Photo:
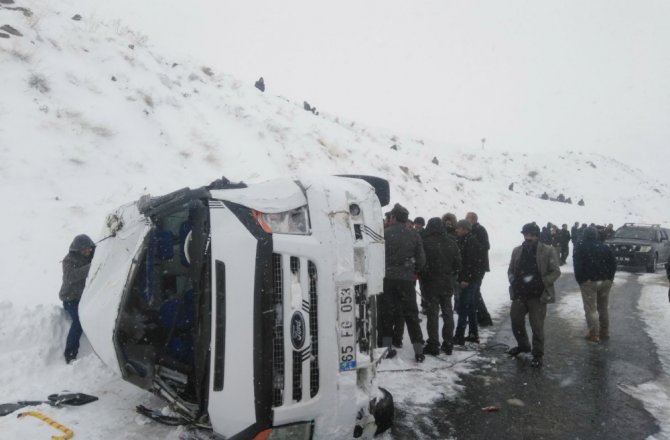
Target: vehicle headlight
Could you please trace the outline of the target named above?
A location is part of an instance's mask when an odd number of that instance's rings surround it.
[[[640,252],[645,253],[650,251],[651,250],[651,246],[640,246],[639,249]]]
[[[254,217],[258,224],[268,233],[302,235],[306,235],[310,233],[309,216],[307,206],[303,206],[292,210],[279,213],[265,213],[253,211]]]

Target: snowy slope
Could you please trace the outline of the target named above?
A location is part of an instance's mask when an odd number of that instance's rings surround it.
[[[212,71],[203,59],[198,65],[156,53],[141,33],[92,17],[73,19],[76,13],[68,4],[19,0],[13,4],[0,3],[0,26],[7,24],[20,33],[0,40],[0,198],[6,207],[0,219],[0,247],[4,252],[0,273],[5,285],[0,294],[0,370],[15,373],[0,375],[0,388],[5,399],[44,398],[43,393],[75,388],[109,398],[85,408],[61,410],[53,416],[78,425],[85,438],[104,438],[119,425],[126,425],[127,438],[159,437],[178,438],[180,431],[146,425],[133,414],[132,407],[152,397],[118,381],[85,346],[80,360],[72,366],[62,365],[60,355],[67,326],[58,304],[62,257],[75,234],[87,233],[97,240],[106,212],[147,192],[157,195],[186,186],[198,187],[221,176],[255,183],[271,177],[302,174],[367,173],[390,179],[393,200],[409,207],[411,216],[433,217],[452,211],[462,218],[469,209],[478,212],[491,237],[493,270],[489,284],[504,293],[504,269],[512,247],[520,241],[519,227],[529,221],[566,223],[643,221],[670,224],[668,183],[649,180],[643,172],[606,156],[567,151],[559,156],[539,153],[527,154],[465,150],[446,145],[402,137],[390,130],[370,129],[338,115],[317,115],[304,111],[301,104],[263,93],[225,73]],[[555,198],[559,193],[587,203],[584,207],[542,200],[538,197],[545,192]],[[0,430],[25,434],[24,428],[0,419]],[[81,422],[81,417],[95,414],[100,427]],[[444,384],[454,393],[453,374]]]

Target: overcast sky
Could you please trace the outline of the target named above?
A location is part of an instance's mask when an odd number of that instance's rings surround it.
[[[99,18],[120,17],[122,24],[140,30],[161,53],[192,58],[251,83],[264,75],[267,92],[309,102],[322,111],[423,138],[481,149],[481,138],[486,138],[486,148],[532,151],[588,150],[618,154],[625,151],[665,154],[670,137],[670,2],[642,0],[478,1],[403,1],[399,0],[322,2],[307,0],[278,2],[201,0],[176,3],[163,0],[120,0],[92,5],[83,0],[78,1]]]

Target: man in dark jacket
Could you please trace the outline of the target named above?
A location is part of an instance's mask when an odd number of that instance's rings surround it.
[[[82,234],[75,237],[70,246],[69,251],[62,261],[63,271],[63,282],[59,293],[59,297],[62,302],[64,308],[71,318],[72,322],[66,341],[66,345],[64,354],[65,360],[68,364],[77,357],[79,346],[79,341],[83,331],[79,320],[78,311],[79,302],[85,286],[85,282],[89,272],[95,246],[94,242],[86,235]]]
[[[462,267],[458,277],[459,287],[460,287],[457,313],[459,315],[454,337],[454,344],[463,346],[466,341],[479,343],[476,303],[476,294],[485,272],[482,248],[472,232],[472,224],[466,220],[460,220],[457,224],[456,231],[459,237],[458,243],[461,254]],[[467,325],[469,334],[465,338],[465,329]]]
[[[560,275],[559,259],[554,247],[539,242],[540,228],[532,222],[524,225],[521,232],[524,236],[524,243],[513,250],[508,272],[508,277],[510,284],[510,298],[512,302],[510,314],[513,333],[518,345],[507,352],[512,356],[516,356],[521,353],[531,352],[531,348],[525,325],[525,317],[528,313],[532,332],[532,367],[541,367],[543,362],[544,348],[544,324],[547,304],[555,302],[555,296],[554,283]]]
[[[616,259],[610,248],[598,240],[598,234],[596,229],[590,227],[585,229],[581,243],[573,253],[574,273],[581,290],[586,320],[589,330],[586,339],[592,342],[597,342],[601,339],[609,337],[609,327],[608,306],[609,294],[616,270]]]
[[[571,234],[571,239],[573,246],[573,247],[577,244],[581,237],[580,225],[579,222],[575,222],[570,232]]]
[[[447,213],[443,215],[442,220],[444,224],[446,232],[452,239],[457,240],[457,235],[455,231],[457,220],[456,215],[452,213]]]
[[[567,227],[567,224],[563,224],[562,228],[559,232],[560,252],[560,259],[561,265],[566,264],[566,261],[569,254],[569,245],[571,238],[570,232]]]
[[[460,251],[455,241],[448,236],[440,218],[436,217],[430,219],[422,235],[422,239],[427,263],[419,274],[422,287],[422,295],[427,305],[427,328],[428,338],[423,354],[438,355],[440,351],[440,346],[438,333],[439,325],[439,314],[441,309],[443,318],[442,337],[443,342],[441,348],[448,355],[452,354],[454,325],[452,303],[452,275],[457,274],[461,267]]]
[[[396,354],[395,350],[391,347],[394,330],[395,317],[399,314],[403,315],[415,353],[416,362],[422,362],[425,358],[423,354],[423,335],[420,327],[416,299],[415,285],[416,275],[423,267],[425,263],[425,254],[420,236],[413,230],[406,226],[408,219],[408,210],[397,203],[391,211],[391,223],[385,230],[386,273],[384,280],[384,291],[382,295],[382,346],[389,348],[387,356],[392,358]]]
[[[665,265],[668,281],[670,281],[670,255]],[[670,289],[669,287],[668,294],[668,298],[670,302]]]
[[[489,237],[487,231],[478,221],[478,215],[473,212],[468,212],[466,215],[466,220],[470,222],[472,226],[472,233],[476,238],[481,247],[482,257],[482,263],[484,271],[476,293],[476,306],[478,325],[484,327],[493,325],[491,317],[487,309],[481,293],[481,286],[485,273],[490,271],[489,257],[488,255],[490,248]]]

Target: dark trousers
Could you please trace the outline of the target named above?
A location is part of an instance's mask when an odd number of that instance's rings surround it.
[[[455,332],[455,339],[464,339],[466,326],[469,326],[469,336],[478,336],[478,329],[476,303],[476,294],[479,288],[480,281],[473,281],[466,287],[462,287],[459,292],[458,311],[458,321]]]
[[[560,260],[562,264],[566,264],[567,257],[569,256],[569,245],[567,244],[561,246],[560,255]]]
[[[529,315],[529,321],[532,332],[532,354],[537,357],[542,357],[544,353],[544,322],[546,315],[546,304],[542,303],[539,298],[530,298],[520,297],[513,300],[510,311],[512,330],[515,338],[519,347],[523,349],[531,348],[525,325],[525,316]]]
[[[439,313],[442,312],[442,318],[443,322],[442,331],[442,339],[445,344],[453,345],[454,322],[452,304],[452,295],[445,292],[431,292],[430,290],[424,294],[427,304],[427,332],[428,334],[427,345],[437,348],[440,344],[438,333],[439,333]]]
[[[74,301],[64,301],[62,305],[71,318],[72,322],[66,341],[66,345],[64,355],[67,362],[77,358],[80,338],[83,332],[79,318],[78,311],[79,300]]]
[[[485,325],[491,322],[491,317],[484,302],[481,292],[481,286],[483,279],[479,282],[476,294],[476,301],[475,305],[476,309],[478,323]]]
[[[392,340],[394,345],[401,346],[404,338],[405,319],[403,313],[397,313],[394,320],[393,335]]]
[[[415,282],[410,280],[394,280],[384,279],[384,291],[382,295],[382,345],[386,346],[391,343],[394,333],[394,327],[396,327],[396,322],[402,317],[407,327],[411,342],[413,343],[423,343],[423,335],[419,323],[418,310],[416,301]]]

